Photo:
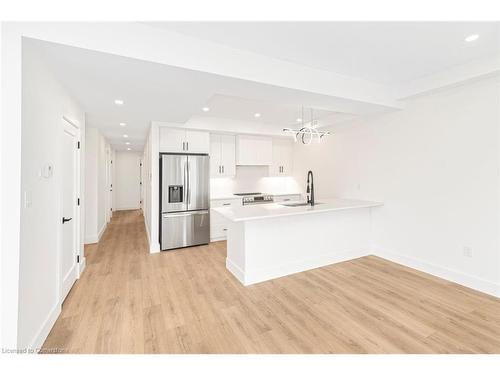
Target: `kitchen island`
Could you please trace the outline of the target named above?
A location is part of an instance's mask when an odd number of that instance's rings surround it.
[[[244,286],[323,266],[368,255],[370,251],[371,210],[383,204],[378,202],[342,199],[322,199],[313,206],[306,205],[298,206],[276,203],[214,209],[215,213],[223,216],[230,221],[227,238],[227,250],[226,267]]]

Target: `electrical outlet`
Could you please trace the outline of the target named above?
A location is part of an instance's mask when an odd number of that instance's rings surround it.
[[[473,255],[473,252],[471,247],[467,246],[464,246],[463,249],[463,255],[466,257],[470,257],[470,259]]]

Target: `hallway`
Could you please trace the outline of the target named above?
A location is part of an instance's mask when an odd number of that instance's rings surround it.
[[[500,353],[500,300],[429,275],[371,256],[316,269],[244,288],[225,268],[225,242],[150,255],[141,211],[116,211],[100,243],[86,248],[87,268],[74,286],[63,305],[63,310],[44,345],[44,350],[57,349],[65,353]]]

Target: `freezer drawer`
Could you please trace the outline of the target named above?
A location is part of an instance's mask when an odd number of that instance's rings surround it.
[[[210,215],[208,210],[194,211],[162,214],[161,250],[165,250],[204,244],[208,244],[210,239]]]

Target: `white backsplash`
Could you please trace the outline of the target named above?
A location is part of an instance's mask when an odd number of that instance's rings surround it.
[[[259,192],[271,194],[275,194],[300,193],[300,188],[296,181],[293,177],[268,177],[268,167],[264,166],[236,166],[236,176],[233,178],[211,178],[210,187],[212,197],[223,196],[235,193],[248,192]]]

